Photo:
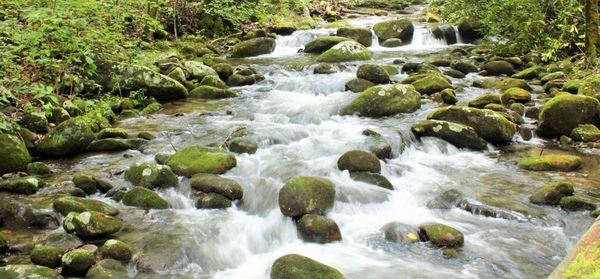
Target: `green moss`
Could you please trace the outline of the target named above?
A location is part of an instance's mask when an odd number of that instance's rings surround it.
[[[558,182],[554,182],[544,186],[531,195],[529,199],[532,203],[536,204],[547,205],[558,205],[562,197],[573,195],[574,191],[574,184],[570,182],[566,181],[560,181]]]
[[[264,37],[262,38],[256,38],[241,42],[235,45],[232,51],[231,57],[236,58],[240,58],[247,57],[256,56],[264,54],[268,54],[274,51],[276,44],[275,39],[269,38]]]
[[[530,101],[531,99],[531,93],[528,91],[524,89],[520,88],[509,88],[501,95],[501,99],[503,104],[507,105],[512,102],[526,103]]]
[[[572,171],[578,169],[582,164],[582,160],[580,157],[572,155],[545,155],[541,156],[537,156],[528,158],[524,160],[519,163],[519,167],[523,169],[534,171]]]
[[[540,113],[539,119],[538,134],[545,137],[558,137],[562,135],[570,135],[573,129],[580,124],[600,124],[600,102],[591,97],[579,95],[562,94],[549,100],[543,107]]]
[[[341,62],[361,60],[368,60],[371,58],[372,52],[360,44],[356,42],[352,41],[344,41],[334,46],[330,49],[326,51],[317,58],[317,62]]]
[[[95,137],[92,128],[85,118],[81,117],[77,117],[68,120],[60,124],[49,133],[43,137],[37,146],[38,151],[44,154],[54,156],[66,156],[71,155],[85,151],[88,145],[92,142]]]
[[[544,68],[538,65],[534,65],[519,72],[513,75],[512,77],[516,79],[534,79],[540,77],[543,72],[544,74]]]
[[[280,209],[284,215],[291,217],[300,217],[306,214],[323,214],[332,207],[334,202],[336,193],[334,184],[330,181],[324,178],[304,176],[297,176],[290,179],[281,189],[279,193],[279,203]]]
[[[110,239],[105,242],[101,248],[100,252],[104,258],[111,258],[120,261],[127,262],[132,258],[133,252],[131,248],[127,244],[123,242],[118,240]]]
[[[366,90],[350,103],[342,109],[342,114],[352,114],[356,113],[361,116],[374,117],[382,117],[394,115],[400,113],[408,113],[413,112],[421,107],[421,95],[410,85],[396,84],[394,85],[385,85],[373,87]]]
[[[34,162],[29,164],[28,163],[26,171],[29,175],[46,176],[52,173],[49,167],[49,166],[42,162]]]
[[[162,107],[162,106],[160,103],[156,102],[152,102],[143,109],[141,113],[145,115],[155,114],[155,113],[159,112]]]
[[[428,119],[439,120],[454,122],[472,127],[481,138],[493,143],[503,143],[510,142],[513,136],[516,132],[516,125],[497,112],[491,110],[454,106],[450,106],[436,110],[428,115]]]
[[[216,88],[222,89],[226,89],[228,87],[227,86],[224,81],[222,81],[219,77],[219,76],[210,75],[203,78],[200,83],[201,86],[210,86]]]
[[[345,20],[337,20],[339,21],[330,22],[323,26],[323,28],[350,28],[354,27],[353,25],[349,23]]]
[[[35,278],[46,279],[59,279],[63,278],[58,272],[50,268],[37,265],[8,265],[0,268],[0,278],[11,279]]]
[[[600,243],[595,242],[586,248],[582,252],[578,254],[575,260],[569,264],[563,275],[565,279],[591,279],[600,278]]]
[[[220,149],[210,148],[202,146],[192,146],[179,151],[169,158],[166,165],[169,165],[176,174],[187,176],[191,176],[197,173],[203,173],[222,174],[236,166],[237,162],[235,156]]]
[[[141,186],[145,187],[150,188],[173,187],[177,185],[179,181],[177,177],[170,167],[156,164],[152,163],[138,163],[130,167],[125,173],[125,179],[130,182],[135,186]]]
[[[307,43],[304,48],[304,52],[311,53],[320,54],[330,49],[336,45],[342,42],[346,41],[350,41],[350,39],[345,37],[337,36],[322,36],[314,39]]]
[[[13,178],[0,181],[0,191],[4,191],[21,194],[34,194],[42,187],[44,183],[40,178],[34,177],[28,176],[30,177],[25,177]]]
[[[418,137],[436,137],[447,141],[460,148],[469,148],[477,150],[481,150],[487,148],[487,142],[480,137],[472,127],[456,123],[434,120],[424,120],[414,124],[411,129],[414,134]]]
[[[596,75],[591,75],[582,80],[578,89],[578,94],[598,98],[600,97],[600,74],[594,74]]]
[[[292,278],[297,279],[344,279],[345,277],[337,270],[329,266],[325,265],[306,257],[295,254],[291,254],[279,258],[274,263],[270,274],[271,279],[288,279]]]
[[[124,195],[122,200],[125,205],[140,207],[148,210],[151,209],[165,209],[169,207],[169,203],[158,195],[158,194],[151,190],[141,187],[135,187]]]
[[[65,251],[61,248],[53,246],[39,245],[33,249],[30,257],[32,262],[35,264],[48,267],[53,268],[60,266],[61,258]]]
[[[53,208],[58,212],[65,216],[71,212],[75,212],[94,211],[101,212],[108,215],[115,216],[119,214],[119,210],[101,201],[97,200],[90,199],[77,197],[68,196],[57,199],[53,204]]]
[[[193,97],[208,99],[220,99],[237,97],[237,93],[234,91],[225,89],[221,89],[216,87],[205,85],[203,85],[196,88],[190,92],[190,96]]]
[[[18,125],[17,125],[9,118],[3,113],[0,113],[0,134],[5,134],[18,135],[18,133],[20,129]]]
[[[98,139],[111,138],[120,138],[125,139],[129,136],[127,131],[121,128],[107,128],[100,131],[97,136]]]
[[[72,224],[73,224],[75,233],[78,237],[86,239],[95,239],[105,237],[119,231],[123,225],[123,221],[115,217],[104,214],[104,213],[92,211],[86,211],[74,216],[72,219]]]
[[[446,89],[453,89],[452,84],[444,77],[438,74],[429,74],[411,83],[419,93],[429,95],[442,91]]]
[[[92,252],[82,249],[77,249],[68,252],[62,256],[62,264],[63,268],[62,272],[67,275],[84,276],[87,272],[89,268],[95,264],[95,258]]]
[[[502,102],[501,97],[499,94],[493,93],[486,93],[477,97],[469,102],[468,105],[469,107],[482,108],[483,108],[489,104],[501,104]]]
[[[590,124],[582,124],[577,126],[577,127],[573,129],[570,135],[573,140],[585,142],[591,142],[600,140],[600,129],[595,126],[596,125]]]
[[[24,171],[29,163],[31,162],[31,157],[24,142],[18,137],[10,134],[0,134],[0,154],[2,154],[2,164],[0,164],[0,175],[5,173],[19,171]]]
[[[464,238],[463,234],[459,231],[449,226],[441,224],[427,224],[419,227],[420,230],[427,238],[432,244],[441,247],[458,247],[462,246],[464,242]]]
[[[528,85],[526,81],[519,79],[509,78],[505,78],[500,81],[495,87],[500,90],[505,91],[511,88],[519,88],[527,90],[531,90],[531,87]]]
[[[336,35],[342,37],[349,38],[358,42],[367,47],[370,47],[372,44],[372,34],[370,29],[366,28],[343,27],[338,29]]]
[[[373,27],[373,29],[380,41],[381,42],[394,38],[401,39],[404,44],[409,44],[412,40],[414,29],[414,27],[411,21],[407,19],[397,19],[376,23]]]

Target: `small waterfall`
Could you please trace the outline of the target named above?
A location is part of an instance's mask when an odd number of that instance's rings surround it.
[[[317,29],[315,30],[300,30],[295,32],[288,36],[277,36],[276,43],[276,48],[273,53],[267,56],[275,56],[273,57],[292,55],[296,53],[301,49],[309,42],[314,39],[318,37],[334,35],[337,29]]]
[[[372,40],[372,46],[370,47],[375,48],[380,48],[380,45],[378,36],[376,35],[374,30],[372,29],[371,28]]]
[[[457,44],[464,44],[464,40],[463,40],[462,36],[461,36],[457,26],[452,26],[452,27],[454,30],[455,31]]]
[[[436,39],[431,30],[425,27],[415,27],[412,41],[410,45],[412,47],[417,47],[417,48],[433,46],[443,46],[448,45],[446,41],[442,39]]]

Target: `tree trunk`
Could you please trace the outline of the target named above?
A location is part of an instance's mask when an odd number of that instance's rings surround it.
[[[595,63],[598,56],[598,48],[600,43],[599,36],[599,19],[598,8],[599,0],[585,0],[585,10],[586,32],[586,58],[589,63]]]

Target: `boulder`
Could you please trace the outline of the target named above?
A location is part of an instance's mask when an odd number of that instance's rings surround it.
[[[375,86],[377,85],[372,82],[364,79],[356,78],[349,81],[345,84],[345,89],[353,92],[358,93],[362,92],[371,87]]]
[[[444,25],[442,26],[438,26],[433,28],[432,31],[433,34],[436,39],[441,39],[445,41],[448,45],[452,45],[457,43],[457,35],[456,31],[454,27],[450,25]]]
[[[228,147],[229,151],[239,154],[247,153],[248,154],[255,154],[258,149],[258,145],[255,141],[250,138],[246,137],[242,137],[238,138],[235,138],[228,142]]]
[[[33,250],[30,256],[30,259],[32,263],[42,266],[45,266],[51,268],[55,268],[61,266],[61,258],[65,252],[65,250],[61,248],[53,246],[45,245],[37,245]]]
[[[465,42],[470,43],[475,41],[483,37],[483,33],[481,29],[482,28],[481,24],[477,19],[468,17],[461,20],[458,25],[458,31]]]
[[[75,276],[85,276],[88,271],[96,262],[95,258],[92,252],[84,249],[76,249],[65,253],[62,257],[62,272],[64,275]]]
[[[589,201],[581,197],[577,196],[566,196],[568,197],[563,197],[560,201],[560,206],[563,210],[570,211],[580,211],[587,210],[591,211],[596,209],[596,205]]]
[[[324,279],[345,279],[344,275],[334,268],[323,264],[303,256],[295,254],[288,254],[277,259],[273,264],[270,276],[271,279],[317,279],[315,278]]]
[[[232,206],[232,201],[224,196],[216,193],[204,193],[200,194],[196,203],[196,208],[201,209],[220,209],[227,208]]]
[[[65,196],[67,197],[62,197],[54,201],[53,206],[54,210],[60,213],[64,216],[71,212],[76,212],[78,213],[88,211],[94,211],[103,213],[107,215],[114,216],[118,215],[120,213],[119,210],[99,200],[90,199],[70,196]]]
[[[383,47],[390,48],[394,48],[399,47],[403,45],[403,43],[401,39],[393,38],[392,39],[388,39],[381,43],[382,48]]]
[[[292,178],[283,186],[279,192],[279,206],[283,215],[295,218],[301,217],[307,214],[315,214],[322,215],[333,206],[336,194],[335,185],[330,181],[324,178],[304,176],[297,176]]]
[[[72,182],[73,182],[75,187],[81,189],[89,195],[93,194],[97,192],[97,183],[95,179],[91,176],[86,174],[78,173],[76,173],[72,178]]]
[[[426,95],[430,95],[435,93],[440,92],[446,89],[453,89],[452,85],[449,79],[441,74],[434,72],[427,72],[429,73],[417,74],[409,77],[409,79],[402,82],[402,83],[406,83],[410,82],[419,93]]]
[[[111,259],[105,259],[100,261],[96,264],[91,267],[88,271],[85,278],[88,279],[109,279],[124,278],[128,278],[129,276],[127,268],[123,264],[118,261]]]
[[[235,167],[237,163],[235,156],[218,148],[213,148],[202,146],[193,146],[180,150],[170,157],[167,163],[176,174],[186,176],[190,176],[199,173],[222,174]]]
[[[212,65],[211,68],[216,71],[220,79],[224,81],[228,79],[234,72],[234,67],[231,65],[227,63],[219,63]]]
[[[451,68],[455,70],[459,71],[465,74],[474,73],[478,72],[478,68],[474,64],[465,62],[457,61],[459,62],[456,62],[452,63]]]
[[[332,74],[338,72],[339,68],[336,67],[332,64],[324,63],[322,63],[315,66],[314,71],[313,69],[314,74]]]
[[[42,180],[36,177],[30,176],[26,177],[19,177],[2,180],[0,180],[0,191],[2,191],[20,194],[33,194],[37,192],[44,184]]]
[[[463,234],[459,231],[449,226],[441,224],[432,223],[419,226],[420,235],[434,245],[440,247],[461,247],[464,243],[464,238]]]
[[[462,193],[455,189],[450,189],[437,196],[431,200],[427,204],[427,208],[434,209],[450,209],[458,205],[464,198]]]
[[[306,214],[298,221],[297,226],[298,232],[300,236],[304,241],[318,243],[328,243],[336,241],[341,241],[342,239],[341,233],[339,228],[335,221],[327,217],[313,214]]]
[[[24,265],[9,265],[0,267],[0,278],[15,279],[62,279],[63,277],[55,270],[47,267],[36,265]]]
[[[561,71],[559,71],[557,72],[549,73],[541,77],[540,80],[543,83],[541,84],[545,84],[551,81],[559,79],[563,79],[565,77],[565,73]],[[600,83],[597,84],[600,85]]]
[[[510,142],[513,136],[516,132],[516,125],[497,112],[491,110],[466,107],[449,106],[447,107],[441,108],[429,114],[427,119],[434,120],[440,120],[458,123],[472,127],[477,133],[483,139],[493,143],[503,143]]]
[[[353,172],[349,174],[351,175],[350,176],[353,180],[363,182],[369,184],[375,185],[389,190],[394,190],[394,188],[391,182],[384,176],[376,173],[366,172]]]
[[[381,166],[378,158],[373,154],[369,152],[358,150],[353,150],[345,153],[337,160],[337,165],[340,170],[347,170],[350,172],[364,172],[381,173]]]
[[[356,42],[352,41],[344,41],[334,46],[317,57],[317,62],[343,62],[361,60],[368,60],[371,58],[372,52],[360,44]]]
[[[39,134],[44,134],[48,132],[48,120],[44,114],[45,113],[27,113],[18,122],[22,127]]]
[[[3,113],[0,113],[0,134],[5,134],[18,135],[21,128],[16,124],[7,116]]]
[[[595,126],[596,125],[590,124],[581,124],[574,128],[571,132],[570,136],[573,140],[577,141],[586,142],[592,142],[599,141],[600,139],[600,129]]]
[[[373,27],[373,29],[378,38],[381,43],[389,39],[397,38],[401,40],[403,44],[410,44],[412,41],[414,30],[414,26],[410,20],[406,19],[395,19],[377,23]]]
[[[169,166],[160,165],[152,163],[137,163],[130,167],[125,173],[125,179],[130,182],[135,186],[140,186],[152,189],[157,188],[170,187],[174,187],[178,185],[179,181],[176,175]]]
[[[366,28],[358,28],[346,27],[342,27],[337,30],[336,35],[340,37],[342,37],[349,38],[358,42],[367,47],[370,47],[372,44],[372,34],[370,29]]]
[[[537,171],[562,171],[566,172],[573,171],[579,168],[582,164],[582,160],[580,157],[572,155],[544,155],[540,156],[536,156],[527,158],[523,160],[519,163],[519,167],[526,170]]]
[[[139,142],[133,140],[114,138],[109,138],[105,139],[101,139],[92,141],[88,146],[87,150],[91,152],[114,152],[132,149],[135,149]]]
[[[574,128],[581,124],[589,124],[600,125],[600,103],[597,99],[587,96],[566,94],[562,94],[549,100],[543,107],[539,116],[539,124],[537,132],[540,136],[547,137],[558,137],[562,135],[569,135]]]
[[[458,103],[458,99],[454,90],[449,88],[447,89],[445,89],[438,93],[441,95],[443,103],[446,104],[454,105],[454,104]]]
[[[518,72],[512,76],[512,78],[519,79],[527,79],[529,80],[539,78],[544,72],[544,68],[538,65],[534,65]]]
[[[271,38],[265,37],[256,38],[241,42],[235,45],[233,48],[231,55],[232,58],[240,58],[256,56],[271,53],[275,50],[276,44],[275,40]]]
[[[218,73],[212,68],[208,66],[201,62],[193,61],[186,61],[183,65],[189,74],[189,79],[191,80],[195,80],[199,82],[201,82],[205,77],[212,76],[218,77]]]
[[[20,171],[24,171],[32,159],[24,142],[17,136],[9,134],[0,134],[0,154],[2,154],[2,164],[0,164],[0,175],[6,173]]]
[[[486,74],[491,76],[512,75],[514,72],[514,67],[511,63],[504,61],[499,60],[497,61],[492,61],[485,64],[482,68],[482,70],[486,71]]]
[[[243,190],[240,184],[235,181],[231,179],[222,177],[218,175],[212,174],[208,174],[200,173],[193,176],[190,181],[190,186],[194,189],[200,191],[204,193],[216,193],[224,196],[232,200],[242,199],[243,195]]]
[[[373,83],[378,84],[386,84],[391,82],[390,76],[384,67],[374,64],[364,64],[358,67],[357,74],[357,78],[367,80]]]
[[[350,103],[342,109],[342,114],[356,114],[367,117],[380,117],[391,116],[400,113],[408,113],[413,112],[421,107],[421,96],[412,85],[396,84],[391,85],[383,85],[372,87],[366,90]]]
[[[508,78],[504,78],[492,86],[494,87],[501,90],[501,91],[505,91],[511,88],[519,88],[524,89],[529,91],[533,89],[528,85],[526,81],[520,79]]]
[[[226,89],[227,87],[226,83],[217,76],[215,75],[208,75],[210,76],[206,76],[201,80],[200,85],[203,86],[209,86],[221,89]]]
[[[469,102],[468,105],[470,107],[480,108],[480,109],[485,107],[489,104],[502,104],[502,100],[500,95],[495,93],[486,93],[477,97]]]
[[[222,89],[215,87],[206,85],[202,85],[197,87],[190,92],[190,97],[193,97],[207,99],[221,99],[237,97],[237,93],[234,91],[226,89]]]
[[[77,154],[85,151],[90,143],[94,140],[95,136],[89,121],[82,117],[76,117],[63,122],[43,137],[38,144],[36,149],[41,153],[50,156],[67,156]]]
[[[476,150],[483,150],[487,148],[487,142],[478,135],[475,129],[469,126],[451,122],[435,120],[424,120],[414,124],[411,128],[412,132],[418,137],[436,137],[444,140],[460,148],[468,148]]]
[[[123,221],[115,217],[110,216],[100,212],[88,211],[79,213],[73,212],[66,215],[72,217],[66,218],[63,225],[66,231],[74,231],[77,236],[83,239],[95,239],[105,237],[117,232],[123,227]]]
[[[119,128],[105,128],[100,131],[97,135],[97,139],[115,138],[127,139],[129,135],[127,131],[125,129]]]
[[[529,197],[530,202],[541,205],[558,205],[563,197],[570,196],[574,195],[574,184],[570,182],[566,181],[560,181],[548,184],[541,188],[537,190]]]
[[[413,227],[408,225],[394,222],[385,225],[380,229],[384,234],[384,238],[389,241],[401,244],[408,244],[415,243],[420,241],[419,236],[419,232]]]
[[[304,50],[305,53],[321,54],[330,49],[341,42],[350,41],[350,39],[344,37],[336,36],[321,36],[323,37],[318,37],[314,39],[305,45]]]
[[[155,192],[146,188],[142,187],[135,187],[123,195],[122,201],[125,205],[139,207],[147,210],[154,209],[165,209],[169,208],[168,202],[162,198]]]
[[[8,195],[8,197],[0,199],[0,219],[4,227],[12,230],[31,229],[55,229],[59,227],[60,221],[59,223],[60,216],[54,212],[42,209],[37,209],[30,205],[19,202],[14,198]]]
[[[100,254],[101,254],[103,258],[111,258],[118,261],[125,262],[129,262],[133,255],[132,249],[125,243],[121,241],[113,239],[105,241],[100,250]]]
[[[600,98],[600,74],[592,74],[582,80],[578,88],[578,94],[592,97],[596,98]]]

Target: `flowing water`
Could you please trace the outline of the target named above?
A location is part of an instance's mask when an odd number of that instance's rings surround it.
[[[135,162],[152,161],[156,152],[174,153],[171,144],[177,147],[220,142],[240,126],[252,131],[259,144],[256,154],[237,155],[238,166],[224,175],[239,182],[245,188],[243,201],[226,210],[197,210],[191,197],[188,179],[183,179],[178,188],[160,191],[175,208],[147,213],[101,198],[123,210],[122,216],[127,224],[120,237],[138,249],[170,263],[156,268],[166,276],[186,274],[194,278],[268,278],[272,261],[287,253],[298,253],[337,268],[349,278],[540,278],[548,275],[593,220],[584,214],[568,214],[556,208],[534,206],[526,200],[532,190],[560,177],[556,174],[535,174],[521,171],[509,160],[503,159],[507,151],[490,147],[485,153],[463,150],[436,139],[415,140],[410,133],[410,125],[424,117],[439,105],[426,100],[418,112],[381,119],[374,119],[339,115],[339,110],[357,96],[344,90],[345,83],[356,76],[356,67],[362,62],[344,63],[339,72],[328,75],[313,75],[314,57],[297,52],[306,43],[316,37],[335,33],[335,28],[294,32],[291,36],[278,37],[276,51],[269,55],[233,62],[251,64],[266,76],[266,80],[253,86],[240,87],[241,98],[222,101],[186,100],[169,105],[158,115],[121,120],[119,126],[132,132],[143,131],[156,132],[160,137],[139,151],[88,156],[58,163],[66,173],[85,170],[107,175],[127,168]],[[337,194],[335,205],[327,215],[338,223],[344,241],[328,244],[310,244],[299,239],[294,222],[280,213],[277,200],[279,190],[288,179],[297,175],[310,175],[326,177],[336,184]],[[366,129],[377,131],[393,146],[394,159],[382,161],[382,172],[396,188],[392,191],[352,180],[347,173],[336,168],[337,159],[346,151],[366,148],[369,139],[361,133]],[[417,226],[431,221],[447,224],[465,233],[465,245],[457,258],[445,259],[440,250],[423,243],[406,246],[385,241],[379,228],[390,222],[398,222]],[[520,220],[508,220],[475,215],[460,209],[434,210],[426,208],[428,200],[448,189],[457,189],[469,196],[529,216]],[[384,49],[376,45],[371,48],[375,53],[373,63],[389,63],[398,58],[413,62],[446,55],[450,49],[463,44],[449,46],[433,37],[426,27],[418,26],[412,44],[394,49]],[[462,104],[485,91],[466,86],[456,94]],[[350,21],[358,26],[369,26],[385,17],[370,17]],[[516,149],[538,146],[544,143],[540,138],[527,142],[517,139]],[[472,73],[464,80],[453,79],[454,85],[465,85],[480,77]],[[113,176],[115,182],[127,185],[121,177]],[[136,267],[131,265],[131,274],[136,275]]]

